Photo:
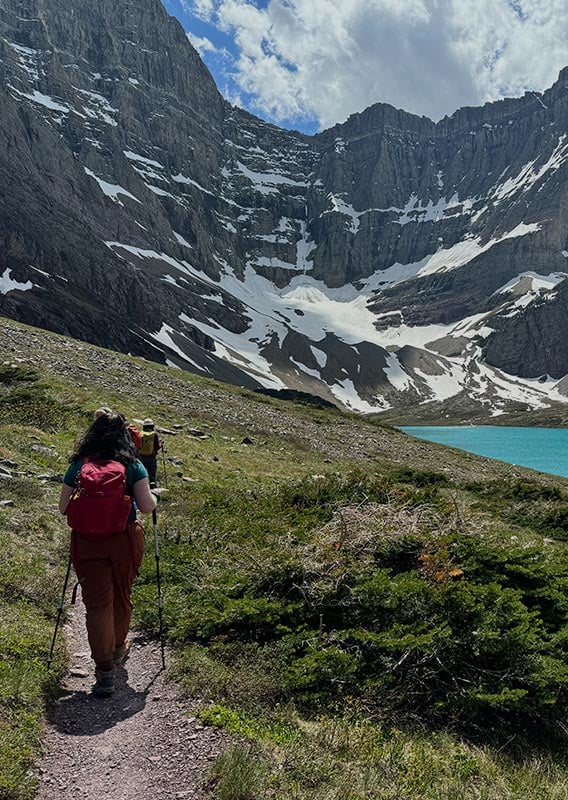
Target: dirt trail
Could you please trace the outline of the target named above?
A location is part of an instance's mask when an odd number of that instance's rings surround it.
[[[83,605],[79,596],[65,631],[71,656],[70,672],[64,683],[61,696],[48,713],[43,759],[38,766],[39,789],[37,800],[97,799],[107,797],[117,800],[154,800],[161,798],[184,798],[196,800],[205,796],[199,781],[222,748],[222,737],[213,730],[202,727],[192,716],[173,684],[164,681],[159,646],[132,635],[133,646],[129,660],[116,670],[116,691],[111,698],[103,699],[92,696],[93,669],[86,637]]]

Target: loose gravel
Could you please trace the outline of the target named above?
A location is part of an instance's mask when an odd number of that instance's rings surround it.
[[[134,633],[130,660],[116,670],[116,691],[111,698],[98,698],[90,692],[94,679],[84,620],[84,607],[79,598],[65,630],[71,658],[69,673],[63,685],[61,696],[48,712],[43,758],[37,768],[39,783],[38,800],[94,800],[107,797],[115,800],[198,799],[206,797],[203,785],[210,765],[224,747],[223,736],[215,730],[202,726],[191,713],[189,703],[180,697],[175,685],[167,680],[162,668],[159,645],[145,641]]]

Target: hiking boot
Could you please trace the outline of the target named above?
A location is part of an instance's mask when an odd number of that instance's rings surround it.
[[[123,642],[123,644],[114,650],[113,657],[113,661],[115,665],[122,665],[126,661],[129,656],[131,645],[130,641],[128,639]]]
[[[95,672],[96,682],[92,689],[93,694],[100,697],[107,697],[113,694],[115,688],[114,685],[114,670],[102,670],[96,669]]]

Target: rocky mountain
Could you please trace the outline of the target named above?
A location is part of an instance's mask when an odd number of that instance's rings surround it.
[[[313,137],[276,128],[225,102],[179,23],[155,0],[0,0],[0,314],[92,342],[242,385],[308,392],[362,412],[464,399],[494,416],[512,408],[540,408],[568,398],[568,68],[549,91],[461,110],[437,123],[380,103]]]

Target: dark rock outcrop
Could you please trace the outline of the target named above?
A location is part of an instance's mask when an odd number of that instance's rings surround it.
[[[159,0],[4,0],[0,9],[0,313],[97,344],[142,355],[254,388],[262,385],[308,392],[364,410],[445,397],[449,391],[492,396],[479,382],[478,362],[525,379],[547,374],[558,380],[567,374],[568,140],[568,68],[548,92],[461,110],[437,123],[379,103],[314,137],[279,129],[225,102],[178,22],[167,15]],[[454,386],[435,384],[436,368],[425,375],[419,365],[435,361]],[[409,346],[425,354],[410,357]]]

